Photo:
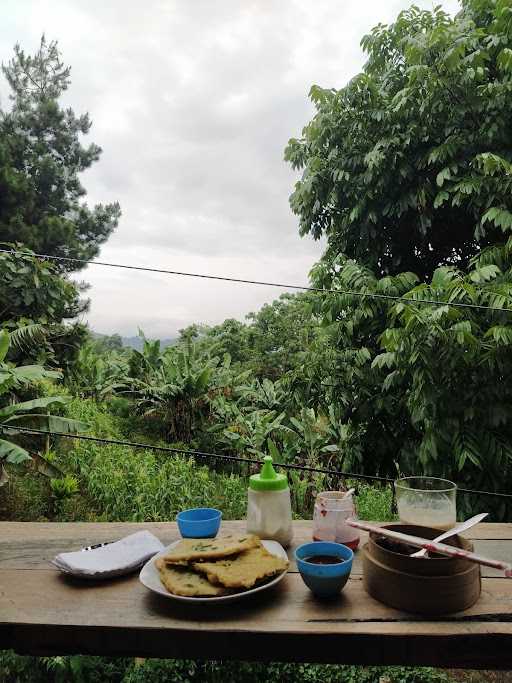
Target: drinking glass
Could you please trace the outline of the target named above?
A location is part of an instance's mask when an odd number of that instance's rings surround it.
[[[456,485],[449,480],[432,477],[405,477],[395,481],[395,487],[399,517],[402,523],[429,527],[444,530],[452,528],[456,522]]]

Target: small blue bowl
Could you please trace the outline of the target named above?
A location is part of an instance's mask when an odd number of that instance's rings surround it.
[[[343,544],[325,541],[317,541],[300,545],[295,551],[296,563],[302,578],[307,587],[318,597],[332,597],[340,593],[348,580],[352,568],[353,556],[352,550]],[[306,560],[316,556],[335,556],[343,561],[331,564],[317,564]]]
[[[222,512],[216,509],[210,508],[195,508],[180,512],[176,518],[179,530],[183,538],[212,538],[216,536],[219,530],[222,516]]]

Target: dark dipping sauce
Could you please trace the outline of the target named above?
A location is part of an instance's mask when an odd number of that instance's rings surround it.
[[[305,558],[305,561],[310,563],[323,565],[343,563],[345,561],[341,558],[336,556],[326,555],[317,555]]]

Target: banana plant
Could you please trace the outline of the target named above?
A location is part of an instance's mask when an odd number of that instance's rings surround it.
[[[16,427],[32,428],[69,433],[76,433],[84,431],[89,427],[86,423],[38,411],[47,411],[52,406],[62,405],[70,399],[61,396],[43,397],[21,402],[16,400],[16,391],[44,378],[56,379],[61,377],[61,372],[47,370],[38,365],[30,365],[17,367],[5,361],[10,343],[9,333],[3,329],[0,333],[0,431],[5,436],[11,437],[21,433]],[[19,464],[27,460],[31,460],[32,456],[27,449],[7,438],[0,438],[0,459],[10,463]],[[7,475],[3,467],[0,476],[1,481],[5,483]]]
[[[228,423],[238,414],[238,406],[244,403],[245,392],[248,388],[246,383],[251,374],[251,370],[240,371],[238,368],[234,368],[231,361],[231,357],[229,353],[225,353],[221,363],[215,367],[215,371],[212,375],[211,382],[207,396],[209,411],[208,417],[210,421]],[[217,359],[212,359],[214,366]]]
[[[323,452],[337,452],[339,448],[337,444],[332,443],[332,439],[334,435],[330,432],[328,419],[324,415],[317,413],[311,408],[303,408],[297,417],[290,417],[290,421],[292,428],[288,430],[288,435],[287,439],[291,442],[291,447],[294,448],[296,455],[308,465],[314,465],[318,463],[319,455]]]
[[[256,379],[242,392],[242,396],[252,409],[255,407],[270,410],[282,411],[289,402],[289,394],[285,386],[284,381],[278,381],[273,382],[266,377],[262,380]]]
[[[232,422],[226,427],[219,423],[210,428],[210,433],[215,433],[225,449],[243,454],[250,454],[255,455],[259,458],[266,454],[266,447],[269,439],[275,439],[289,430],[283,423],[285,416],[284,411],[278,414],[274,411],[262,410],[255,410],[250,413],[245,413],[238,407],[232,416]]]
[[[161,349],[160,340],[151,341],[146,338],[143,331],[139,329],[139,335],[144,343],[141,351],[132,349],[129,361],[129,375],[131,378],[138,379],[142,381],[149,381],[152,375],[161,368],[164,355]]]
[[[169,439],[188,442],[191,437],[195,420],[206,406],[208,392],[211,382],[212,375],[217,359],[204,361],[197,358],[194,347],[190,345],[184,348],[169,347],[160,357],[156,366],[142,378],[128,377],[126,383],[128,388],[126,392],[134,397],[137,412],[145,417],[158,418],[163,424]]]
[[[128,364],[124,358],[114,353],[107,354],[103,356],[96,351],[93,344],[89,344],[82,346],[67,378],[67,384],[72,394],[84,397],[90,397],[97,401],[105,400],[117,390],[124,386],[122,380],[128,372]]]

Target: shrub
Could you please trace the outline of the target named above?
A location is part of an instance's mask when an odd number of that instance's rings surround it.
[[[112,658],[81,656],[40,658],[19,656],[11,652],[0,653],[0,680],[4,683],[159,683],[166,681],[174,683],[223,683],[227,681],[250,683],[278,680],[285,683],[378,683],[383,678],[388,678],[394,683],[448,683],[452,680],[447,673],[430,668],[394,667],[368,667],[304,664],[234,662],[151,659],[142,661],[125,658]]]

